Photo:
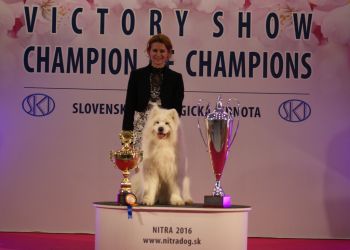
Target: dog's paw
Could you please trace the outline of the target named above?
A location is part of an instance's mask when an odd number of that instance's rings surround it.
[[[143,206],[144,205],[151,206],[155,204],[155,200],[148,196],[145,196],[142,201]]]
[[[191,199],[185,199],[184,201],[186,205],[192,205],[193,204],[193,200]]]
[[[170,202],[171,205],[181,206],[185,205],[185,203],[182,198],[178,195],[173,195],[175,194],[171,195]]]

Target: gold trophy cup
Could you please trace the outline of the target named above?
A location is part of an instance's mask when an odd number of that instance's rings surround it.
[[[129,179],[130,172],[129,171],[133,169],[138,166],[138,165],[142,160],[142,151],[134,149],[133,144],[133,140],[134,136],[133,131],[122,131],[119,135],[122,146],[121,150],[115,151],[110,151],[110,159],[113,163],[114,167],[122,171],[123,179],[122,177],[121,186],[117,198],[117,203],[121,205],[135,205],[137,201],[136,196],[131,190],[131,183]]]

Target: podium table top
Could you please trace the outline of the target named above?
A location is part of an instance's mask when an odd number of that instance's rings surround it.
[[[194,204],[182,206],[165,205],[161,205],[157,204],[152,206],[148,206],[142,205],[133,206],[133,211],[166,211],[173,212],[171,211],[186,212],[202,212],[206,213],[215,212],[246,212],[251,210],[251,206],[241,205],[232,205],[228,208],[210,207],[206,207],[201,203],[194,203]],[[93,203],[96,208],[101,208],[112,209],[123,210],[127,209],[128,206],[120,205],[116,202],[110,201],[103,201],[99,202],[95,202]]]

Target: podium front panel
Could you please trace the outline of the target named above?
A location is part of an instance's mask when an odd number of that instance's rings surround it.
[[[120,206],[113,202],[95,202],[96,212],[95,250],[110,250],[115,249],[122,250],[167,249],[188,249],[247,250],[248,212],[252,209],[248,206],[233,205],[229,208],[206,208],[201,204],[196,204],[189,206],[180,207],[172,206],[137,206],[132,208],[132,213],[130,219],[130,212],[126,206]]]

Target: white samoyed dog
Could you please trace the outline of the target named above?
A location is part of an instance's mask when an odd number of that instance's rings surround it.
[[[182,149],[181,144],[182,132],[180,126],[180,120],[177,111],[174,109],[169,110],[160,108],[155,105],[150,112],[142,134],[142,140],[143,160],[139,172],[132,177],[132,188],[137,197],[139,203],[146,205],[163,204],[169,204],[179,206],[192,203],[192,199],[190,193],[190,181],[187,175],[187,160],[184,160],[185,155]]]

